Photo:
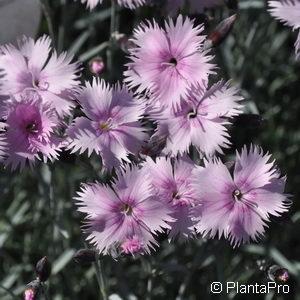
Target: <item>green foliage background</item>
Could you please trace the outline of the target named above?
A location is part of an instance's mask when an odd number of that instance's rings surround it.
[[[214,281],[238,281],[242,284],[266,284],[267,280],[263,272],[259,271],[256,262],[263,259],[287,268],[291,275],[289,295],[256,295],[256,299],[300,299],[299,281],[300,277],[300,207],[298,199],[300,194],[300,128],[299,124],[300,104],[300,63],[295,60],[293,43],[296,39],[296,33],[274,20],[267,12],[266,1],[239,0],[239,10],[233,11],[223,7],[206,13],[215,18],[207,25],[206,34],[224,18],[236,12],[238,17],[232,33],[222,45],[214,51],[219,76],[211,76],[211,84],[220,78],[231,79],[241,88],[246,100],[248,112],[261,114],[265,121],[261,128],[237,126],[231,128],[233,148],[240,148],[243,144],[256,143],[272,153],[283,173],[288,175],[287,192],[293,194],[294,204],[287,215],[271,223],[264,238],[257,244],[245,245],[233,250],[227,241],[197,239],[188,243],[177,242],[170,244],[161,236],[162,245],[151,257],[123,258],[116,262],[107,256],[103,260],[104,267],[110,294],[117,294],[123,299],[228,299],[253,299],[254,295],[215,295],[210,292],[210,283]],[[93,266],[82,268],[71,259],[75,251],[88,246],[80,229],[83,216],[77,212],[72,199],[81,182],[105,179],[101,171],[99,159],[95,156],[90,159],[81,154],[75,161],[62,160],[50,165],[37,164],[34,170],[25,169],[21,172],[12,173],[8,170],[0,169],[0,300],[14,299],[11,293],[19,300],[26,284],[34,278],[34,264],[46,254],[53,263],[53,273],[48,283],[51,300],[92,300],[101,298]],[[83,63],[83,79],[89,79],[93,76],[88,72],[88,59],[100,54],[106,62],[107,55],[112,55],[112,66],[101,75],[113,83],[121,78],[126,55],[115,43],[110,51],[103,47],[109,38],[110,16],[110,1],[90,12],[77,2],[63,0],[50,2],[58,51],[69,50]],[[130,34],[133,27],[143,19],[152,17],[161,22],[163,18],[156,9],[143,7],[133,11],[118,8],[117,21],[119,31]],[[47,33],[47,23],[43,20],[39,34]],[[234,153],[232,149],[227,154],[229,160]]]

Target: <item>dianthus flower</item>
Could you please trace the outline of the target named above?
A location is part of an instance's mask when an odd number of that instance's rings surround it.
[[[299,29],[300,27],[300,0],[283,0],[279,1],[268,1],[269,7],[270,7],[269,11],[273,17],[282,22],[286,25],[290,26],[294,29],[292,30]],[[296,55],[298,59],[300,56],[300,33],[299,31],[297,40],[295,43]]]
[[[174,23],[171,19],[165,22],[165,29],[161,28],[155,21],[144,23],[134,30],[132,42],[136,46],[129,49],[131,62],[127,64],[128,70],[124,72],[125,78],[125,82],[132,88],[136,87],[139,93],[145,91],[149,94],[152,101],[158,101],[162,105],[170,107],[175,107],[179,105],[182,97],[186,97],[190,87],[198,85],[205,89],[208,80],[208,76],[212,71],[213,65],[208,62],[213,58],[207,54],[208,52],[203,50],[204,35],[200,35],[203,30],[203,26],[194,26],[192,21],[188,18],[184,18],[180,15]]]
[[[172,240],[177,234],[186,239],[194,236],[195,232],[194,227],[195,223],[193,220],[195,216],[194,213],[194,206],[198,205],[195,192],[192,187],[192,170],[194,169],[194,165],[192,161],[186,157],[181,158],[175,161],[173,167],[170,160],[162,157],[156,159],[156,163],[149,157],[143,167],[150,175],[156,196],[161,202],[165,202],[170,204],[173,210],[172,217],[174,218],[175,222],[170,223],[171,229],[169,235]]]
[[[57,111],[58,115],[62,116],[70,114],[70,111],[74,104],[72,100],[74,92],[77,90],[79,82],[77,79],[78,63],[71,63],[72,57],[67,55],[65,52],[58,55],[54,49],[50,56],[51,46],[51,41],[49,37],[43,36],[35,42],[32,38],[24,37],[19,41],[19,46],[7,45],[0,47],[0,68],[1,72],[0,81],[0,95],[13,96],[17,95],[27,90],[32,90],[37,92],[41,97],[42,101]]]
[[[241,113],[242,106],[240,102],[243,98],[237,95],[238,91],[237,87],[230,87],[229,83],[225,83],[222,81],[212,86],[207,92],[200,89],[193,89],[181,106],[179,110],[172,110],[159,120],[156,135],[161,136],[167,136],[166,145],[164,152],[173,156],[180,154],[186,153],[192,144],[197,150],[206,155],[210,156],[217,152],[222,153],[222,148],[228,148],[229,142],[229,135],[225,126],[230,123],[228,119]]]
[[[117,0],[118,4],[121,6],[127,7],[128,8],[133,9],[144,4],[145,2],[145,0]],[[81,3],[86,3],[88,9],[94,9],[97,5],[102,3],[104,1],[102,0],[81,0]],[[76,1],[78,0],[74,0]]]
[[[68,147],[72,152],[79,151],[82,153],[87,150],[89,156],[94,152],[101,155],[103,164],[105,168],[119,167],[122,160],[128,160],[127,155],[130,153],[138,153],[144,141],[147,140],[147,134],[139,121],[144,111],[144,107],[138,103],[138,99],[134,98],[132,93],[128,91],[126,87],[122,87],[118,85],[112,88],[104,82],[104,80],[99,81],[94,79],[92,84],[86,82],[86,87],[81,90],[78,100],[86,117],[77,117],[74,122],[67,131],[69,145]]]
[[[96,246],[100,253],[106,254],[110,254],[112,248],[120,252],[133,254],[138,253],[150,253],[151,248],[158,244],[154,237],[158,232],[162,232],[164,228],[170,228],[167,222],[172,222],[171,209],[167,203],[161,201],[153,194],[153,190],[149,174],[142,169],[135,167],[118,176],[118,180],[110,187],[105,186],[98,183],[90,184],[84,184],[75,199],[79,207],[79,211],[87,214],[87,231],[89,235],[87,239]]]
[[[32,167],[36,159],[42,159],[45,163],[48,159],[52,161],[58,158],[58,154],[61,144],[61,139],[54,135],[55,130],[58,128],[59,122],[55,111],[41,101],[40,97],[35,92],[29,92],[19,95],[20,99],[17,100],[13,98],[8,101],[7,102],[4,109],[6,131],[2,134],[5,142],[6,143],[4,165],[6,166],[11,165],[11,169],[14,170],[19,167],[23,168],[28,160],[31,167]]]
[[[247,243],[251,240],[255,241],[264,234],[265,222],[269,221],[269,215],[278,216],[287,210],[289,206],[286,193],[284,195],[285,177],[281,177],[279,172],[274,165],[274,161],[268,162],[270,158],[269,154],[264,155],[261,149],[255,146],[251,146],[248,152],[246,146],[242,149],[241,154],[237,153],[233,175],[231,175],[227,167],[218,159],[206,161],[205,168],[194,169],[194,182],[193,187],[198,193],[201,204],[199,211],[199,222],[196,227],[199,232],[206,236],[213,238],[218,234],[219,239],[223,234],[235,247],[243,243]]]

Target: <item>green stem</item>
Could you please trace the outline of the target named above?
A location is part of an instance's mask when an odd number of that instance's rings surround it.
[[[20,300],[12,291],[0,284],[0,288],[2,289],[7,293],[14,299],[16,300]]]
[[[49,34],[52,40],[52,45],[55,46],[55,37],[54,33],[53,24],[51,18],[51,12],[48,0],[40,0],[41,7],[47,23],[48,29]]]
[[[112,36],[115,30],[116,14],[116,5],[115,0],[111,0],[111,7],[110,26],[110,35],[109,46],[106,53],[107,55],[107,61],[108,69],[110,72],[111,75],[112,73],[112,67],[113,69],[112,60],[112,55],[113,41]]]
[[[96,260],[94,264],[95,266],[96,275],[97,279],[101,294],[101,299],[104,300],[108,300],[107,292],[107,288],[105,282],[103,269],[101,261],[98,254],[96,254]]]

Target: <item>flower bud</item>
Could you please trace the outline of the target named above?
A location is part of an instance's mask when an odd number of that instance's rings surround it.
[[[152,136],[148,142],[147,143],[147,144],[142,147],[141,154],[146,155],[151,157],[155,157],[159,156],[161,152],[165,146],[167,137],[165,136]]]
[[[89,66],[90,72],[97,75],[101,73],[104,69],[105,65],[101,57],[96,57],[91,60],[90,59]]]
[[[205,42],[204,47],[206,49],[218,46],[220,44],[221,44],[228,35],[230,32],[236,20],[236,16],[235,14],[227,18],[217,25],[217,26],[208,36]]]
[[[37,280],[34,280],[27,285],[25,290],[23,294],[23,299],[26,300],[37,300],[40,294],[41,294],[42,286],[41,282],[39,279],[35,279]]]
[[[95,250],[87,249],[80,249],[74,254],[73,259],[74,259],[76,263],[80,264],[81,266],[85,266],[89,265],[94,262],[96,261],[96,252]]]
[[[36,267],[36,272],[39,279],[39,280],[43,282],[47,280],[49,277],[51,273],[51,269],[52,269],[51,263],[46,256],[45,256],[37,262]]]
[[[268,278],[269,279],[276,282],[285,282],[289,279],[289,275],[288,270],[277,265],[271,265],[267,267],[265,272]]]

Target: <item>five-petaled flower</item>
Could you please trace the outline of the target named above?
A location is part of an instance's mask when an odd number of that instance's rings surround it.
[[[194,178],[193,188],[198,192],[199,201],[202,203],[198,208],[199,222],[196,227],[198,231],[205,236],[213,238],[218,235],[219,239],[223,234],[235,247],[243,243],[248,243],[251,239],[255,241],[264,233],[265,222],[269,221],[269,215],[278,216],[288,210],[289,204],[286,193],[284,195],[285,177],[281,177],[279,172],[275,167],[274,162],[268,162],[270,158],[269,154],[263,155],[262,150],[255,146],[251,146],[248,152],[245,146],[242,150],[241,154],[237,154],[233,175],[231,175],[226,165],[218,159],[206,161],[204,168],[198,168],[193,172]]]

